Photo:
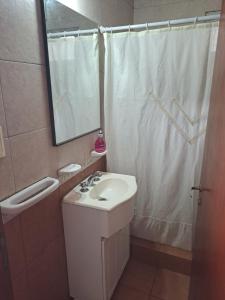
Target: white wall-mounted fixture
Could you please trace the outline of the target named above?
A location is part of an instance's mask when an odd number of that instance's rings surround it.
[[[58,174],[60,182],[62,183],[69,179],[77,173],[82,169],[81,165],[72,163],[73,164],[70,164],[63,168],[59,170],[58,169]]]
[[[0,125],[0,158],[2,158],[6,156],[5,148],[4,144],[4,140],[2,128]]]
[[[97,152],[94,150],[92,151],[91,152],[91,157],[101,157],[107,154],[107,150],[106,150],[103,152]]]
[[[10,220],[28,208],[47,197],[49,194],[57,189],[59,185],[59,181],[57,179],[49,177],[47,177],[35,183],[30,186],[19,192],[18,192],[0,203],[1,211],[4,223],[8,222]]]
[[[76,187],[64,197],[63,204],[63,216],[67,258],[70,295],[74,299],[97,300],[110,300],[114,291],[129,258],[129,226],[134,214],[134,196],[137,190],[136,178],[133,176],[109,173],[101,173],[97,172]]]

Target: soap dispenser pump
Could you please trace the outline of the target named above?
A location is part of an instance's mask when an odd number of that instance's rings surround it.
[[[95,151],[99,153],[101,153],[105,151],[106,150],[106,146],[104,138],[104,135],[102,130],[100,130],[98,134],[98,136],[95,143]]]

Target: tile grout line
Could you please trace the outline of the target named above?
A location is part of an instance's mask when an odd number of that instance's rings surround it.
[[[13,135],[8,136],[8,139],[14,138],[18,136],[23,136],[31,133],[35,133],[39,131],[42,131],[46,129],[50,129],[51,131],[51,126],[47,126],[49,127],[42,127],[37,129],[31,130],[24,132]]]
[[[15,63],[28,64],[41,66],[45,66],[45,63],[28,62],[24,61],[14,60],[4,59],[0,58],[0,62],[4,62]]]

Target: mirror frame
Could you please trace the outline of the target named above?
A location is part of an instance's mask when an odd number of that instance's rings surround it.
[[[53,141],[53,146],[59,146],[65,144],[69,142],[77,139],[83,136],[85,136],[95,132],[98,132],[101,128],[102,123],[101,110],[101,94],[100,96],[99,103],[100,103],[99,107],[100,115],[100,127],[80,135],[70,139],[64,141],[59,143],[57,143],[56,138],[56,132],[54,114],[54,110],[52,92],[51,82],[50,67],[49,60],[48,43],[45,12],[45,0],[40,0],[41,14],[42,31],[43,37],[45,64],[46,75],[47,81],[48,101],[49,106],[51,129]],[[99,88],[100,90],[100,85]]]

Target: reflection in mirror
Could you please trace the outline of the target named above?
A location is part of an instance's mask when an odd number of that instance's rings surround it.
[[[53,126],[54,130],[53,134],[56,145],[60,144],[91,132],[100,128],[100,106],[99,71],[99,48],[98,25],[70,8],[55,0],[45,0],[44,4],[45,22],[47,41],[47,54],[49,69],[49,87],[51,99],[52,115],[54,121]]]

